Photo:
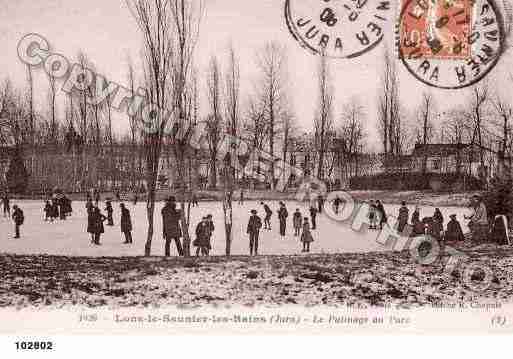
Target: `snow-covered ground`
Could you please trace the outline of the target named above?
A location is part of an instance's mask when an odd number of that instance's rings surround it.
[[[20,205],[25,215],[25,223],[22,227],[22,239],[13,239],[14,226],[11,220],[0,217],[0,253],[25,254],[39,254],[85,256],[143,256],[147,227],[145,203],[141,202],[135,206],[131,203],[126,203],[131,212],[134,229],[133,234],[134,243],[130,245],[122,244],[124,240],[119,225],[119,205],[113,202],[115,227],[105,226],[105,233],[102,237],[102,246],[95,246],[90,243],[90,235],[86,233],[87,221],[85,202],[73,202],[73,215],[65,221],[58,220],[52,224],[43,220],[43,203],[39,201],[20,201],[11,203]],[[348,222],[337,222],[323,214],[317,216],[317,230],[313,231],[314,242],[311,248],[312,253],[339,253],[380,251],[391,250],[376,242],[377,231],[353,232]],[[307,213],[306,207],[297,202],[286,202],[289,213],[286,238],[279,237],[277,213],[278,201],[267,201],[273,211],[272,231],[261,230],[259,254],[271,254],[280,255],[301,253],[301,244],[298,237],[293,237],[292,214],[299,207],[304,217]],[[192,217],[191,235],[202,216],[212,214],[216,229],[212,241],[213,248],[211,255],[223,255],[225,248],[223,214],[221,202],[200,202],[200,206],[192,209]],[[264,211],[259,201],[249,201],[242,205],[234,204],[234,238],[232,246],[232,255],[248,254],[248,237],[245,233],[250,210],[256,208],[262,218]],[[155,212],[155,234],[152,246],[152,255],[164,255],[164,242],[162,236],[162,222],[160,213],[163,203],[159,202]],[[462,215],[470,213],[468,208],[440,207],[447,223],[449,214],[456,213],[466,233],[467,229]],[[396,216],[399,205],[385,205],[386,213]],[[429,207],[421,207],[421,217],[433,215],[434,208]],[[176,255],[176,249],[172,243],[172,255]],[[410,205],[410,215],[413,209]]]

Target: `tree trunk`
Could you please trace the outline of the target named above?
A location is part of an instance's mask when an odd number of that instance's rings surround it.
[[[147,216],[148,224],[147,237],[145,247],[145,256],[150,256],[151,252],[151,248],[154,231],[154,220],[155,198],[155,190],[154,186],[150,184],[148,189],[147,202]]]

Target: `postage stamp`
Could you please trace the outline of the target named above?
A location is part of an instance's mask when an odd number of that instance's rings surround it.
[[[486,76],[496,65],[504,49],[504,29],[502,16],[494,2],[490,0],[482,0],[472,1],[468,0],[454,1],[430,0],[426,1],[408,0],[403,2],[398,23],[398,47],[399,57],[410,73],[422,82],[430,86],[446,89],[454,89],[466,87],[478,82]]]
[[[416,56],[424,58],[457,59],[469,59],[471,54],[471,47],[467,40],[471,32],[473,0],[424,0],[422,1],[409,1],[405,3],[400,24],[400,44],[402,53],[408,54],[413,50]]]

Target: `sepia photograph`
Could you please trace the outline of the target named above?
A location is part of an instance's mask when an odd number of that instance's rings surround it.
[[[265,333],[284,334],[293,328],[303,333],[513,333],[513,55],[511,48],[513,9],[511,0],[88,0],[0,1],[0,278],[0,334],[107,333]],[[16,343],[16,350],[52,350],[53,342],[31,341]]]

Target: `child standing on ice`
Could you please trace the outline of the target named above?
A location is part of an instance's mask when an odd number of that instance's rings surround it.
[[[303,222],[303,232],[301,235],[301,242],[303,243],[303,247],[302,252],[310,252],[310,243],[313,242],[313,238],[311,233],[310,230],[310,226],[308,221],[308,217],[304,217]]]
[[[210,226],[208,222],[208,217],[203,217],[201,222],[197,225],[195,233],[196,233],[196,238],[193,245],[197,247],[196,252],[196,256],[200,256],[200,251],[202,255],[207,256],[208,254],[207,249],[209,245],[210,235]]]

